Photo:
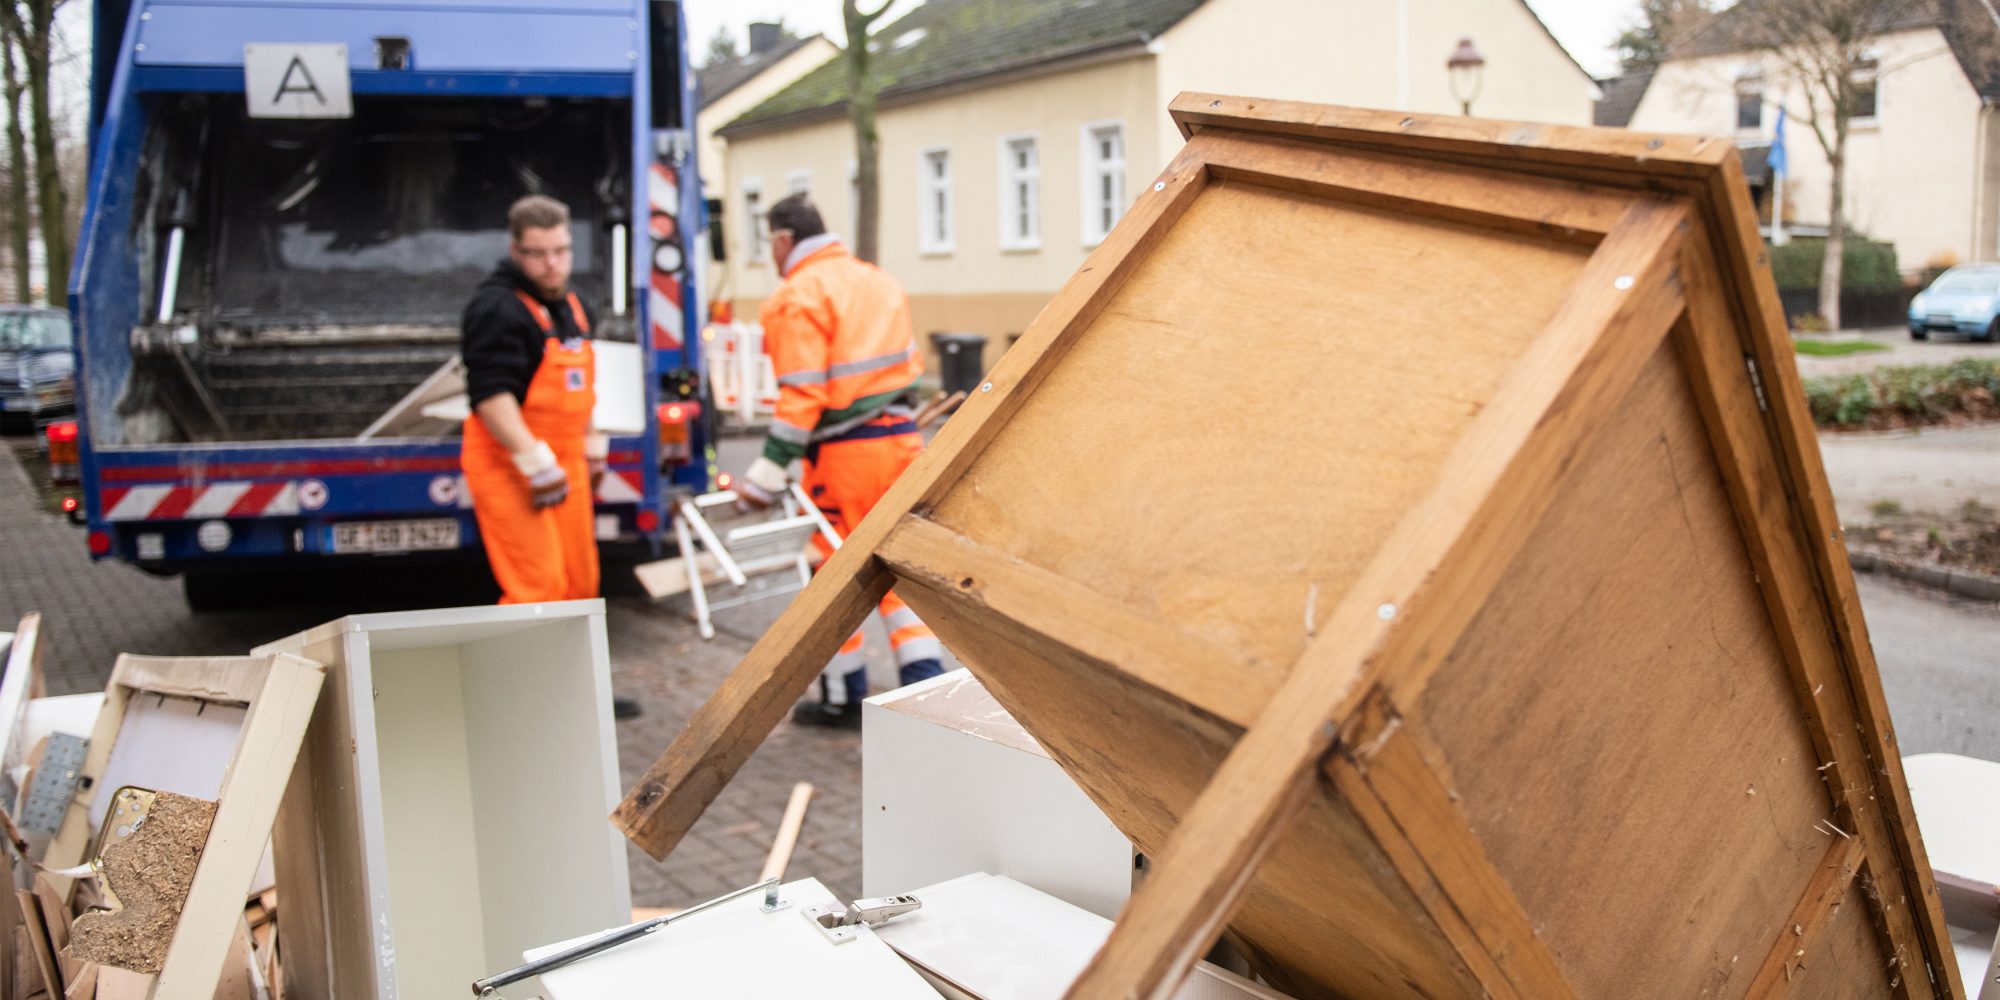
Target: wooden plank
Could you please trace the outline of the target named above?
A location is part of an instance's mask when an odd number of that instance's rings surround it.
[[[1525,1000],[1565,1000],[1578,996],[1514,894],[1487,856],[1454,794],[1440,779],[1432,763],[1441,758],[1417,724],[1380,695],[1370,700],[1325,766],[1328,774],[1351,800],[1371,800],[1380,806],[1374,827],[1379,841],[1403,847],[1389,851],[1441,927],[1456,928],[1454,942],[1471,968],[1487,970],[1480,983],[1496,997],[1517,996]]]
[[[273,825],[272,854],[278,895],[284,902],[284,965],[288,990],[301,1000],[331,1000],[337,996],[376,996],[372,939],[352,940],[349,921],[326,922],[328,913],[366,913],[368,901],[362,857],[363,841],[358,813],[355,735],[348,726],[350,692],[343,683],[324,685]],[[304,645],[296,653],[319,663],[340,662],[344,634]],[[343,966],[334,962],[335,954],[351,958]],[[322,842],[321,830],[330,832]]]
[[[1631,197],[1620,190],[1385,155],[1215,127],[1204,129],[1195,142],[1214,175],[1335,200],[1591,247],[1621,219]]]
[[[1141,194],[1121,224],[1054,298],[968,402],[839,549],[632,789],[611,816],[614,824],[657,860],[669,852],[872,608],[889,586],[889,573],[875,560],[874,551],[901,516],[923,508],[938,485],[955,480],[1045,377],[1070,344],[1207,182],[1204,168],[1184,151],[1163,173],[1151,192]]]
[[[24,717],[28,701],[41,682],[41,664],[44,652],[40,634],[42,617],[39,612],[29,612],[20,619],[11,643],[6,648],[5,673],[0,675],[0,738],[4,738],[4,745],[0,745],[0,763],[9,766],[26,762]],[[11,810],[15,802],[0,803]]]
[[[765,864],[759,876],[759,882],[775,878],[782,879],[790,860],[805,818],[807,807],[813,795],[813,786],[806,782],[798,782],[794,787],[780,822]]]
[[[261,861],[285,789],[324,681],[324,667],[314,662],[282,653],[258,659],[241,658],[231,678],[212,677],[204,670],[197,676],[205,683],[221,679],[218,689],[254,689],[234,758],[226,775],[205,849],[152,995],[155,1000],[211,1000],[242,916],[245,894]],[[137,676],[155,676],[142,669]]]
[[[1691,367],[1706,373],[1696,381],[1718,455],[1722,457],[1748,545],[1795,676],[1801,702],[1817,713],[1820,748],[1845,821],[1865,840],[1873,870],[1902,874],[1883,883],[1896,889],[1869,897],[1882,906],[1894,940],[1920,943],[1921,953],[1901,953],[1898,958],[1930,967],[1928,974],[1900,977],[1905,993],[1936,980],[1940,992],[1962,991],[1932,873],[1914,829],[1914,815],[1858,605],[1851,578],[1842,544],[1815,444],[1803,446],[1797,437],[1812,427],[1790,355],[1772,350],[1766,334],[1730,315],[1720,273],[1706,256],[1692,255],[1684,268],[1691,286],[1703,289],[1680,343]],[[1753,384],[1744,359],[1755,361],[1760,384]]]
[[[1746,994],[1751,997],[1776,997],[1785,995],[1788,989],[1784,984],[1794,981],[1802,960],[1816,945],[1831,918],[1847,895],[1864,858],[1861,841],[1849,837],[1836,840],[1828,847],[1825,858],[1794,910],[1790,920],[1779,931],[1775,942],[1759,967]]]
[[[1106,669],[1114,669],[1242,728],[1250,725],[1283,679],[1283,667],[1221,648],[1107,598],[1074,581],[1004,555],[920,517],[906,516],[878,550],[899,578],[972,602],[1005,619],[1023,640],[1055,644]]]
[[[51,999],[64,996],[64,984],[52,945],[49,927],[35,894],[26,890],[15,890],[14,894],[23,920],[23,929],[28,942],[33,965],[38,975],[41,987]]]
[[[1814,943],[1792,961],[1790,978],[1774,984],[1776,992],[1768,995],[1789,1000],[1875,1000],[1886,995],[1905,995],[1909,969],[1895,957],[1893,944],[1885,941],[1880,927],[1870,916],[1881,911],[1869,905],[1869,877],[1865,860],[1861,871],[1832,906]],[[1919,991],[1929,996],[1932,984],[1925,982]],[[1913,974],[1923,975],[1920,967]]]
[[[1389,145],[1402,150],[1438,154],[1471,154],[1503,167],[1534,163],[1616,170],[1636,175],[1653,174],[1702,178],[1736,154],[1734,143],[1711,137],[1657,134],[1620,129],[1584,128],[1443,115],[1373,110],[1185,91],[1173,99],[1168,110],[1184,136],[1190,138],[1213,126],[1313,139],[1344,145]]]

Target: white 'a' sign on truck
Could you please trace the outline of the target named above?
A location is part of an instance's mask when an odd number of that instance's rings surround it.
[[[278,43],[251,43],[245,45],[244,72],[248,114],[253,118],[352,118],[352,100],[346,44]]]

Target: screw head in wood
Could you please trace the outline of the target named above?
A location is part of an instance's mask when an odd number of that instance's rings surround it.
[[[1384,621],[1390,621],[1397,615],[1397,607],[1392,603],[1384,603],[1378,607],[1377,614],[1380,619]]]
[[[1634,278],[1629,275],[1623,275],[1614,280],[1614,288],[1621,291],[1628,290],[1634,286],[1635,282]]]
[[[990,392],[993,388],[993,384],[989,381],[982,384],[980,388],[980,392]]]
[[[1154,186],[1154,191],[1163,191],[1166,186],[1164,182],[1157,182]]]

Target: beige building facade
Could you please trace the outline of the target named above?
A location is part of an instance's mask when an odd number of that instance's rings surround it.
[[[1930,265],[2000,259],[2000,109],[1982,97],[1940,27],[1928,26],[1885,33],[1872,43],[1875,114],[1854,120],[1848,142],[1844,214],[1851,229],[1895,245],[1900,270],[1912,274]],[[1785,141],[1789,168],[1783,190],[1783,217],[1793,226],[1823,227],[1828,221],[1832,178],[1826,154],[1809,127],[1806,96],[1775,55],[1751,51],[1671,59],[1657,68],[1628,125],[1635,130],[1724,136],[1746,146],[1766,145],[1774,139],[1778,108],[1786,109]]]
[[[699,74],[703,91],[697,119],[697,162],[706,198],[722,198],[729,190],[727,142],[716,135],[716,131],[839,54],[839,48],[822,34],[803,39],[763,41],[753,25],[753,51],[727,65],[705,67]],[[772,46],[764,52],[754,49],[759,44]],[[737,248],[729,246],[728,255],[734,258]]]
[[[1588,124],[1595,94],[1593,83],[1520,0],[1423,0],[1361,5],[1329,4],[1321,0],[1206,0],[1158,35],[1135,43],[961,81],[881,104],[880,263],[908,287],[918,332],[965,331],[987,336],[989,364],[1020,333],[1183,144],[1165,112],[1169,101],[1182,90],[1207,90],[1455,114],[1444,63],[1461,35],[1471,34],[1489,60],[1475,114],[1568,124]],[[740,122],[724,128],[730,188],[725,211],[733,259],[719,271],[740,317],[750,318],[778,282],[756,216],[791,190],[810,190],[832,230],[850,235],[855,227],[853,129],[841,108]],[[894,25],[883,36],[890,47],[898,42]],[[929,8],[959,0],[930,0]]]

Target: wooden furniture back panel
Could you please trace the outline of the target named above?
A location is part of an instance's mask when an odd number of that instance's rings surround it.
[[[1154,690],[1007,626],[976,604],[904,579],[896,589],[1141,851],[1156,855],[1241,731]],[[1363,1000],[1432,996],[1476,996],[1479,989],[1354,815],[1331,798],[1313,802],[1266,858],[1232,926],[1261,949],[1277,984],[1298,996],[1338,995]]]
[[[1849,888],[1814,942],[1806,946],[1807,955],[1797,960],[1801,964],[1791,978],[1788,996],[1797,1000],[1872,1000],[1891,995],[1891,980],[1898,972],[1890,968],[1890,960],[1879,929],[1871,915],[1874,908],[1866,896],[1861,880],[1857,879]],[[1923,975],[1919,964],[1914,974]]]
[[[1289,665],[1305,647],[1307,609],[1323,621],[1395,523],[1434,486],[1442,459],[1509,367],[1552,315],[1587,255],[1587,249],[1216,178],[1144,261],[1048,378],[935,508],[935,521],[1017,558],[1098,588],[1113,600],[1274,664]]]
[[[1419,713],[1442,751],[1476,832],[1582,996],[1740,996],[1797,904],[1834,835],[1814,826],[1832,815],[1831,802],[1710,446],[1677,355],[1669,342],[1654,356],[1620,407],[1557,490],[1557,499],[1427,690]]]

